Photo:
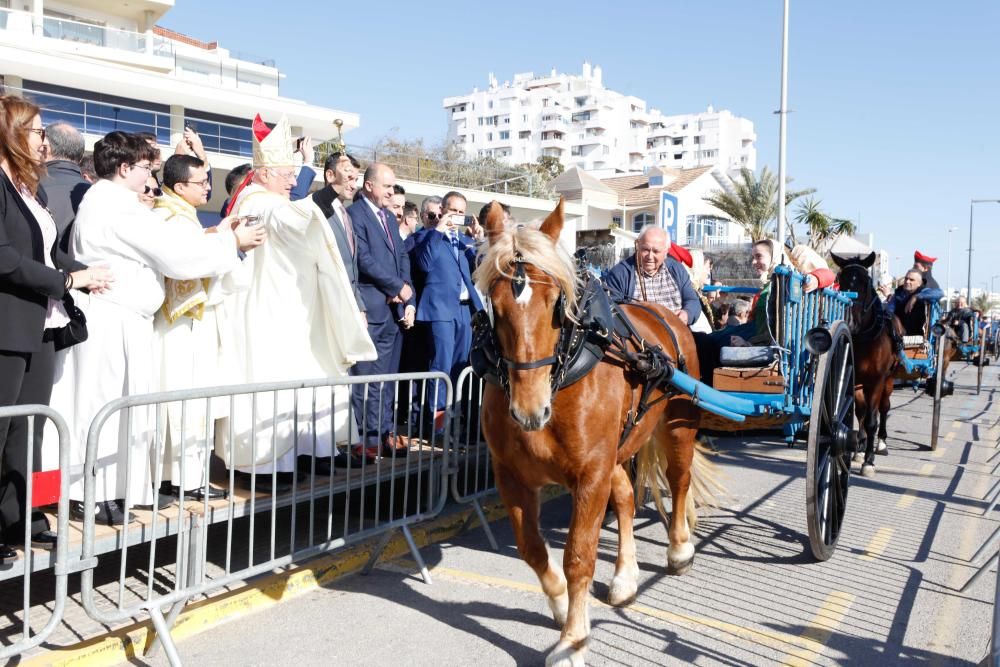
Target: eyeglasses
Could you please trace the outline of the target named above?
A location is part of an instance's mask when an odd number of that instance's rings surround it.
[[[437,221],[440,217],[440,215],[436,213],[430,212],[426,212],[427,217],[429,221]]]
[[[144,194],[148,195],[152,193],[154,197],[159,197],[163,195],[162,189],[158,187],[156,188],[147,185],[145,188]]]
[[[131,164],[133,165],[129,165],[133,168],[138,168],[143,169],[147,171],[147,173],[152,173],[152,166],[149,164]]]
[[[205,179],[201,181],[182,181],[177,183],[189,184],[199,186],[205,188],[210,187],[210,179]]]
[[[38,134],[38,135],[43,142],[46,138],[46,130],[42,128],[29,128],[30,132]]]
[[[268,170],[278,178],[282,178],[286,180],[293,181],[297,180],[297,177],[294,171],[285,171],[285,172],[274,170]]]

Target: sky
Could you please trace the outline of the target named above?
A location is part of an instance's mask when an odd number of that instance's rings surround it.
[[[228,0],[179,0],[160,25],[235,50],[275,59],[284,76],[281,95],[360,114],[362,126],[345,137],[349,143],[363,145],[388,135],[437,144],[448,130],[442,99],[484,88],[491,71],[501,83],[519,72],[580,72],[585,61],[602,67],[605,87],[643,99],[668,115],[723,108],[755,122],[759,165],[777,172],[782,0],[675,1],[616,3],[591,1],[423,2],[387,0],[377,4],[283,0],[268,15]],[[876,246],[888,249],[893,273],[908,269],[915,249],[939,258],[934,274],[946,286],[950,235],[952,286],[965,286],[971,199],[1000,199],[1000,1],[960,0],[945,3],[920,0],[790,0],[787,170],[794,188],[816,188],[825,212],[860,221],[860,231],[874,233]],[[992,283],[1000,292],[1000,203],[975,204],[972,288]]]

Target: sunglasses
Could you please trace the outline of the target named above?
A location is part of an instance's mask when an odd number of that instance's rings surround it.
[[[163,195],[162,189],[158,187],[154,188],[147,185],[145,188],[144,194],[148,195],[152,193],[154,197],[159,197]]]
[[[429,221],[435,221],[439,219],[440,218],[439,214],[431,212],[427,212],[426,214]]]
[[[29,128],[29,131],[37,134],[43,142],[46,138],[46,130],[41,128]]]

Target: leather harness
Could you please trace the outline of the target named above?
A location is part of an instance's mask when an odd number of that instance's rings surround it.
[[[655,310],[640,302],[627,302],[630,307],[638,308],[650,314],[669,335],[678,355],[676,362],[658,345],[651,344],[641,336],[619,303],[614,302],[599,280],[586,271],[581,271],[578,277],[582,286],[575,314],[566,313],[566,295],[562,289],[553,312],[553,324],[559,327],[560,333],[552,355],[533,361],[515,361],[503,355],[490,314],[491,304],[474,315],[472,322],[473,331],[470,360],[474,372],[488,382],[502,388],[510,396],[509,371],[514,370],[528,370],[551,366],[550,379],[553,401],[559,389],[573,384],[587,375],[603,360],[619,363],[629,372],[636,375],[641,387],[640,398],[634,409],[628,412],[619,443],[620,448],[635,427],[653,406],[677,394],[677,390],[667,386],[675,367],[685,373],[687,366],[674,331]],[[525,266],[528,262],[519,254],[514,254],[511,285],[515,298],[522,293],[527,283]],[[664,394],[651,401],[652,393],[661,390]]]

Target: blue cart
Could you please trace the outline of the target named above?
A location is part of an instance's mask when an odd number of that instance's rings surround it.
[[[753,348],[723,348],[721,356],[722,367],[714,374],[716,389],[708,386],[679,371],[674,372],[670,383],[687,394],[705,411],[702,426],[713,430],[734,431],[781,428],[790,444],[803,432],[807,441],[806,510],[811,552],[820,561],[833,555],[845,515],[851,460],[858,443],[854,405],[854,360],[851,335],[844,319],[855,295],[826,288],[807,294],[803,292],[804,276],[783,265],[775,268],[767,305],[772,344]],[[723,292],[758,293],[756,288],[721,288]],[[712,285],[705,290],[720,289]]]
[[[930,447],[933,452],[937,447],[942,397],[952,393],[952,384],[945,379],[948,349],[948,330],[941,321],[942,311],[937,302],[926,305],[927,310],[926,323],[922,336],[903,336],[903,349],[899,352],[899,363],[896,373],[897,384],[913,387],[915,391],[923,391],[933,398],[931,439]]]

